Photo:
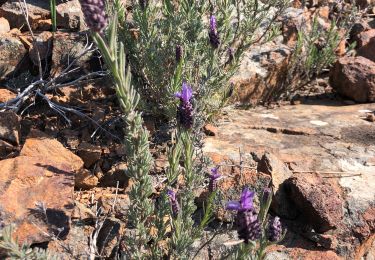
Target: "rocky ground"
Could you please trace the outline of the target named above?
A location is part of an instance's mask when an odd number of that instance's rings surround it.
[[[362,8],[370,7],[365,16],[355,24],[349,39],[341,44],[338,53],[342,55],[330,70],[304,88],[278,102],[266,102],[284,72],[299,25],[314,13],[319,13],[322,24],[330,22],[325,1],[309,1],[304,8],[302,1],[294,1],[295,8],[288,9],[283,27],[283,34],[272,42],[252,49],[246,56],[237,75],[233,79],[235,90],[230,104],[217,120],[205,126],[205,152],[215,163],[220,165],[225,178],[220,181],[219,187],[225,196],[224,200],[236,199],[243,184],[259,191],[270,181],[275,191],[271,214],[280,216],[288,232],[283,242],[270,248],[266,259],[375,259],[375,103],[375,65],[375,11],[370,8],[371,1],[358,1]],[[125,156],[121,138],[123,127],[115,94],[102,68],[98,53],[91,48],[78,1],[58,2],[58,33],[52,34],[48,2],[39,0],[28,0],[29,20],[34,36],[28,30],[17,0],[0,1],[0,227],[11,223],[15,224],[15,237],[24,242],[59,252],[64,259],[86,259],[90,244],[95,243],[101,255],[110,258],[122,247],[121,234],[127,232],[125,223],[129,200],[126,194],[132,184],[123,173],[127,166],[123,161]],[[152,136],[151,145],[155,161],[152,173],[156,193],[160,175],[167,165],[165,150],[168,137],[168,124],[145,115],[145,124]],[[199,259],[217,259],[222,251],[236,235],[234,231],[217,237],[209,248],[200,252]],[[38,48],[44,75],[52,83],[32,96],[23,91],[38,79],[39,60],[35,49]],[[216,214],[217,222],[230,220],[228,214],[222,210]],[[345,55],[348,42],[357,41],[357,49]],[[197,192],[197,204],[205,196],[206,188]],[[215,230],[214,226],[207,230],[207,238]],[[268,105],[248,109],[259,103]]]

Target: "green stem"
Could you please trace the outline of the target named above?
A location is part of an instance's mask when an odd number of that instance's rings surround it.
[[[50,0],[50,9],[51,13],[52,27],[52,31],[55,32],[56,32],[57,28],[56,11],[56,0]]]

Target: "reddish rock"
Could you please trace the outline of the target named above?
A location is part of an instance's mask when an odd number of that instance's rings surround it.
[[[338,226],[343,217],[343,202],[340,196],[332,186],[317,175],[301,174],[302,175],[297,175],[290,178],[286,181],[287,190],[290,200],[292,200],[304,218],[304,221],[318,232],[323,233]]]
[[[18,238],[20,243],[41,243],[52,240],[50,234],[63,238],[67,235],[70,229],[70,216],[73,206],[74,173],[83,166],[83,162],[75,155],[66,149],[57,141],[39,133],[34,132],[32,137],[27,140],[20,156],[15,158],[0,161],[0,167],[2,171],[0,175],[0,205],[1,209],[0,213],[3,224],[7,225],[14,224],[15,228],[13,236]]]
[[[203,129],[205,134],[208,136],[217,136],[217,129],[214,125],[210,124],[206,124],[204,127],[204,129]]]
[[[14,0],[10,0],[3,4],[0,8],[0,17],[6,18],[9,22],[11,28],[22,28],[23,30],[27,30],[25,19],[20,4],[24,5],[22,1]],[[38,27],[38,21],[43,20],[50,18],[49,1],[39,0],[28,0],[27,5],[29,18],[29,22],[33,30],[36,30]]]
[[[360,33],[357,37],[357,48],[360,48],[368,44],[372,38],[375,38],[375,29],[370,29],[372,30],[367,30]]]
[[[330,72],[330,78],[329,80],[332,87],[340,94],[344,96],[352,99],[357,102],[375,102],[375,63],[370,60],[363,57],[344,57],[339,59],[333,67]]]
[[[96,187],[98,183],[98,178],[88,170],[87,169],[83,169],[83,170],[76,174],[75,179],[75,188],[78,189],[90,189]]]
[[[366,239],[370,237],[371,235],[375,234],[375,207],[373,207],[366,210],[361,217],[362,224],[361,225],[361,226],[356,229],[356,233],[362,238],[360,239]]]
[[[42,132],[36,131],[32,131],[25,143],[21,151],[20,155],[30,157],[38,157],[53,158],[53,161],[63,164],[68,164],[71,171],[78,172],[83,168],[84,163],[79,157],[68,150],[59,142],[55,139],[50,138]]]
[[[365,45],[359,49],[358,48],[357,55],[360,56],[364,57],[366,58],[374,62],[375,62],[375,36],[373,37],[372,37],[370,41]]]
[[[84,162],[85,167],[88,168],[90,167],[96,162],[100,159],[102,151],[100,147],[101,146],[97,146],[84,142],[79,145],[77,154],[81,157]]]

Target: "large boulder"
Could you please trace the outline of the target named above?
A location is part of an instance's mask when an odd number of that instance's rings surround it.
[[[330,72],[330,78],[329,80],[332,87],[340,94],[344,96],[352,99],[357,102],[375,102],[375,62],[363,57],[359,56],[360,57],[345,57],[338,59],[338,60],[333,67]]]

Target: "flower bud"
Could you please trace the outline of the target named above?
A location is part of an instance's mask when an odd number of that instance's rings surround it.
[[[271,220],[270,221],[268,229],[268,237],[269,241],[274,242],[279,241],[282,235],[282,228],[280,220],[280,218],[276,216]]]
[[[219,47],[220,43],[220,39],[218,34],[217,29],[216,17],[213,14],[210,18],[210,22],[209,39],[211,44],[213,48],[217,49]]]

